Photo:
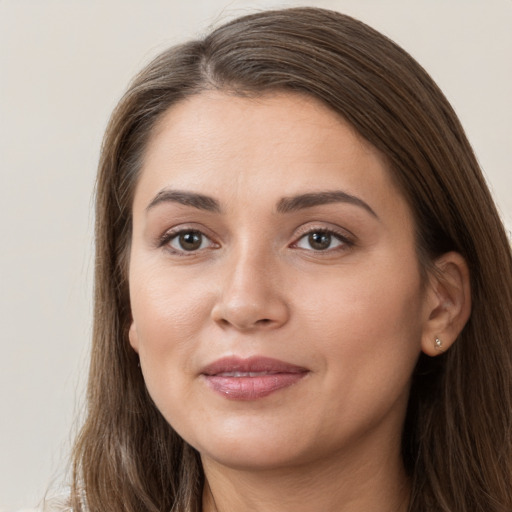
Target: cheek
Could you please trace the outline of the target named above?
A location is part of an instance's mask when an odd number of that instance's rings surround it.
[[[132,344],[139,354],[145,381],[150,394],[159,407],[172,397],[179,388],[184,388],[185,379],[193,375],[196,370],[193,357],[197,351],[201,332],[204,328],[210,306],[207,292],[196,284],[176,279],[160,269],[144,266],[144,272],[139,272],[137,266],[133,265],[130,279],[130,293],[133,322],[131,330]],[[166,410],[162,411],[167,418]]]
[[[320,357],[324,354],[326,366],[330,367],[328,387],[334,389],[342,384],[348,396],[360,399],[377,395],[392,399],[406,389],[421,349],[422,319],[423,300],[420,276],[412,258],[412,264],[373,267],[356,274],[347,273],[326,281],[322,294],[318,293],[309,294],[308,305],[304,315],[304,328],[309,326],[310,338],[315,345],[314,352]]]
[[[179,274],[168,271],[165,266],[139,264],[136,262],[132,264],[130,276],[130,294],[132,314],[138,332],[145,344],[150,344],[155,351],[168,346],[169,342],[176,344],[184,343],[201,326],[209,306],[208,292],[195,282]]]
[[[395,262],[392,254],[386,265],[386,260],[369,264],[359,268],[348,268],[336,269],[319,281],[317,275],[302,291],[296,290],[296,295],[303,297],[304,313],[310,325],[318,325],[319,331],[328,333],[330,337],[342,340],[384,340],[395,332],[411,333],[420,329],[422,321],[421,312],[423,300],[420,274],[413,256],[409,261]],[[398,336],[396,341],[399,345],[404,336]]]
[[[386,419],[394,417],[395,428],[399,429],[403,421],[409,394],[410,379],[420,352],[420,331],[415,313],[414,297],[410,296],[408,301],[404,296],[391,300],[388,294],[369,288],[363,292],[348,293],[336,303],[323,308],[325,322],[317,327],[318,336],[308,336],[313,342],[311,354],[323,377],[316,400],[305,404],[303,410],[304,416],[321,419],[318,429],[326,440],[334,432],[343,439],[372,431]],[[318,408],[322,409],[322,414],[318,415]]]

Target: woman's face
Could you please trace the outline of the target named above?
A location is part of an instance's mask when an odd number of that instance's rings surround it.
[[[315,459],[397,451],[408,397],[410,377],[418,357],[427,313],[415,246],[412,216],[406,202],[390,178],[382,156],[334,113],[313,99],[295,94],[276,94],[253,99],[235,97],[216,92],[205,92],[173,106],[158,124],[148,146],[133,203],[133,231],[129,275],[133,322],[130,329],[130,343],[139,354],[147,390],[164,417],[186,441],[199,450],[204,460],[238,468],[267,468],[309,463]]]

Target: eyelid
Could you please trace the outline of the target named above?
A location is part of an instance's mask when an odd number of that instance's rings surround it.
[[[336,226],[321,224],[308,224],[300,227],[297,231],[294,237],[294,241],[292,242],[291,247],[297,247],[298,242],[306,236],[316,232],[330,234],[343,244],[340,246],[330,249],[322,250],[324,251],[311,249],[311,251],[319,254],[333,252],[337,250],[345,250],[355,245],[355,236],[350,231]],[[307,248],[302,250],[308,250]]]
[[[212,236],[206,233],[208,231],[204,227],[200,227],[192,225],[178,225],[167,230],[158,238],[157,245],[158,248],[166,248],[171,253],[175,255],[186,256],[193,256],[205,250],[219,247],[219,244],[214,241]],[[175,248],[170,245],[170,242],[179,236],[179,235],[188,232],[195,232],[199,233],[210,242],[208,247],[196,250],[188,251]]]
[[[204,226],[198,226],[194,224],[181,224],[166,230],[162,235],[158,237],[156,244],[158,248],[166,247],[171,253],[186,256],[192,256],[206,250],[220,247],[220,244],[216,242],[214,238]],[[293,241],[289,246],[293,248],[298,248],[297,245],[302,238],[312,233],[326,233],[331,235],[343,244],[332,249],[320,250],[310,249],[310,251],[317,253],[326,253],[333,252],[337,250],[346,250],[355,245],[355,241],[356,237],[347,229],[323,223],[308,223],[298,228],[294,235]],[[201,249],[189,251],[177,249],[170,246],[169,242],[177,237],[181,234],[188,232],[198,232],[209,241],[209,246]]]

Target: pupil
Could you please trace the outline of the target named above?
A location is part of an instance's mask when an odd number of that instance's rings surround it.
[[[312,248],[319,250],[324,250],[330,247],[331,241],[331,235],[327,233],[311,233],[309,236],[309,242]]]
[[[179,235],[179,240],[181,247],[185,250],[190,251],[199,249],[201,245],[201,234],[197,232],[187,232]]]

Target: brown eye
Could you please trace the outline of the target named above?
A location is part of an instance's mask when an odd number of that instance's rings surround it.
[[[169,240],[169,245],[174,249],[178,251],[183,251],[190,252],[199,250],[204,248],[210,243],[208,238],[198,231],[192,230],[179,232]]]
[[[335,233],[325,230],[316,230],[305,234],[295,244],[297,248],[318,251],[326,251],[342,247],[343,245],[349,246],[350,244],[346,239]]]
[[[325,250],[329,248],[331,244],[332,237],[329,233],[318,232],[308,234],[308,240],[309,244],[313,249],[318,250]]]
[[[197,232],[186,232],[188,233],[183,233],[179,235],[179,244],[184,250],[191,251],[199,249],[201,247],[202,239],[202,235]]]

